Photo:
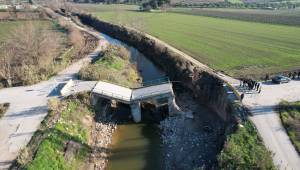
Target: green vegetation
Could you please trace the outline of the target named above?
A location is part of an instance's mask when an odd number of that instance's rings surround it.
[[[271,153],[265,147],[252,123],[248,121],[243,124],[243,127],[238,127],[237,131],[229,136],[222,151],[218,158],[219,162],[220,169],[250,169],[248,170],[255,169],[275,169],[272,160]]]
[[[92,126],[92,118],[94,113],[89,103],[89,94],[79,94],[74,96],[60,102],[56,100],[52,100],[49,104],[49,113],[47,117],[43,122],[40,130],[36,132],[28,147],[21,153],[17,160],[21,167],[31,170],[48,168],[46,169],[80,169],[84,164],[90,152],[90,148],[88,144]],[[72,142],[77,144],[68,147]],[[29,157],[34,156],[33,159]]]
[[[288,10],[264,10],[248,9],[244,9],[212,8],[207,9],[197,8],[172,8],[168,10],[170,11],[169,12],[202,16],[216,17],[217,18],[232,19],[246,21],[265,23],[274,24],[279,24],[295,26],[300,26],[300,9]]]
[[[123,6],[121,13],[118,9],[109,11],[108,10],[102,11],[101,8],[107,7],[102,5],[97,7],[98,12],[92,13],[103,20],[131,26],[144,31],[156,37],[187,53],[203,63],[217,70],[221,70],[232,76],[237,77],[253,76],[259,78],[265,76],[266,73],[275,73],[299,69],[300,59],[300,36],[300,28],[296,27],[247,22],[233,20],[172,13],[126,11]]]
[[[279,111],[281,120],[289,136],[297,151],[300,153],[300,101],[291,103],[284,101],[282,101],[279,105]]]
[[[9,103],[3,103],[5,104],[0,104],[0,118],[3,117],[3,116],[7,110],[9,106]]]
[[[86,66],[80,70],[79,75],[82,80],[98,80],[107,81],[119,84],[125,86],[134,87],[138,86],[138,81],[139,77],[136,70],[135,66],[130,63],[129,53],[128,50],[123,47],[110,45],[104,52],[100,59],[91,64]]]

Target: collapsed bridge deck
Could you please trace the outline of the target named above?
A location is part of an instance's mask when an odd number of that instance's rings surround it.
[[[93,104],[97,103],[98,98],[105,98],[111,100],[115,100],[122,103],[129,104],[131,108],[134,121],[137,122],[141,121],[141,114],[140,103],[146,101],[150,101],[157,105],[164,104],[168,104],[170,114],[172,111],[173,113],[174,103],[175,103],[173,90],[172,87],[172,83],[168,81],[157,84],[142,87],[133,89],[114,84],[106,82],[99,81],[92,90],[92,98]]]

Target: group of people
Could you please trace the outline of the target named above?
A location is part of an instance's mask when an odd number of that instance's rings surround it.
[[[251,79],[244,79],[240,80],[240,88],[245,88],[249,90],[255,90],[259,93],[261,93],[261,91],[262,87],[260,83]],[[240,97],[241,102],[242,101],[245,95],[243,92]]]
[[[251,79],[242,79],[240,82],[240,87],[247,88],[249,90],[256,90],[259,94],[261,91],[261,84],[258,82]]]
[[[294,78],[295,80],[297,76],[299,80],[300,76],[300,70],[297,74],[297,72],[292,72],[294,73],[290,72],[288,75],[288,77],[294,80]]]

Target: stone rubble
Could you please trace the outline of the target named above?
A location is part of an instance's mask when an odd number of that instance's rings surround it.
[[[103,170],[106,168],[108,160],[109,152],[109,145],[111,144],[112,140],[112,136],[117,127],[117,123],[107,120],[103,119],[99,119],[101,120],[96,121],[93,128],[92,132],[93,144],[92,143],[93,149],[92,147],[91,161],[94,165],[95,166],[91,169],[98,170]]]
[[[197,104],[186,98],[180,100],[182,101],[186,101],[181,103],[179,98],[178,104],[183,109],[182,113],[174,116],[169,117],[162,121],[161,121],[159,126],[161,130],[162,146],[164,148],[164,169],[168,170],[179,169],[216,169],[217,165],[217,160],[216,156],[220,150],[220,138],[222,133],[222,129],[218,121],[212,120],[212,122],[205,122],[205,124],[203,120],[204,118],[201,109],[197,108]],[[193,111],[193,119],[186,117],[186,113],[191,113],[189,112]],[[210,131],[206,131],[202,128],[209,124],[211,128]],[[185,102],[190,101],[192,102]]]

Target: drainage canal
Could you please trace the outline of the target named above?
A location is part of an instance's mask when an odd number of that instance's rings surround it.
[[[211,111],[194,101],[191,94],[181,88],[175,88],[176,99],[180,107],[184,113],[192,114],[194,118],[190,119],[183,115],[172,116],[164,119],[168,108],[163,108],[159,111],[155,110],[151,104],[144,103],[142,109],[142,123],[135,124],[130,117],[130,107],[119,103],[114,112],[113,117],[118,123],[118,128],[113,132],[112,141],[110,149],[111,153],[108,159],[107,169],[115,170],[124,169],[138,170],[143,169],[193,169],[203,167],[206,169],[210,169],[216,166],[216,156],[219,151],[223,140],[219,138],[222,133],[223,122]],[[136,49],[125,44],[104,34],[101,34],[109,43],[126,47],[131,53],[131,62],[135,63],[140,74],[144,82],[154,80],[166,76],[164,72],[159,69],[155,65]]]

